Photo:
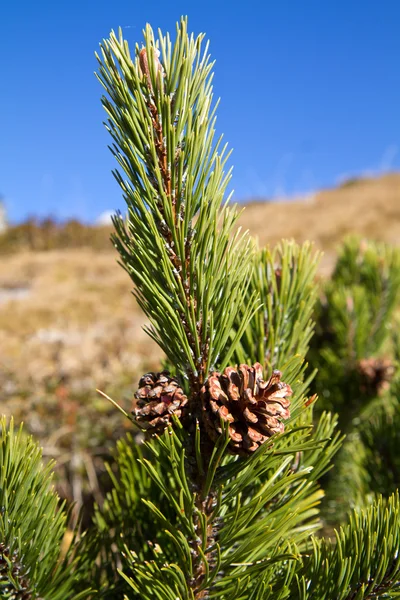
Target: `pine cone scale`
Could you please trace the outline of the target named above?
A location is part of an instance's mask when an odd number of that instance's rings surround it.
[[[255,413],[250,411],[249,408],[246,407],[243,412],[243,414],[246,420],[252,423],[256,423],[259,420]]]
[[[287,407],[291,405],[288,402],[284,407],[281,403],[273,402],[266,402],[260,401],[260,403],[253,409],[254,413],[267,414],[265,415],[279,416],[284,419],[290,418],[290,412]]]
[[[242,442],[243,438],[242,435],[235,430],[234,427],[230,427],[229,430],[229,435],[232,441],[235,442]],[[222,429],[221,432],[222,434]]]
[[[267,381],[262,380],[262,366],[257,363],[251,367],[242,363],[237,369],[228,366],[222,374],[217,372],[212,373],[201,391],[203,418],[207,432],[214,441],[222,433],[221,420],[229,423],[230,451],[235,454],[246,454],[254,452],[273,435],[284,431],[284,425],[281,420],[290,418],[290,402],[288,398],[292,393],[291,386],[281,381],[281,371],[274,371]]]

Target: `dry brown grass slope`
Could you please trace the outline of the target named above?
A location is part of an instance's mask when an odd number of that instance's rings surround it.
[[[142,330],[144,319],[130,292],[132,287],[128,275],[117,265],[115,252],[95,252],[89,249],[69,250],[30,253],[18,253],[13,256],[3,258],[0,264],[0,289],[9,290],[10,299],[0,302],[0,371],[17,371],[19,375],[18,385],[34,387],[48,378],[68,378],[72,387],[83,392],[97,385],[105,385],[126,373],[132,373],[144,367],[143,363],[154,364],[159,360],[159,355],[151,341]],[[13,297],[13,290],[24,290],[24,294]]]
[[[314,241],[317,247],[325,251],[324,265],[328,266],[332,261],[337,244],[349,233],[357,233],[366,237],[400,245],[400,174],[394,173],[373,179],[355,180],[338,188],[322,191],[301,202],[291,201],[276,203],[251,203],[247,205],[240,219],[240,224],[258,237],[260,245],[275,244],[283,237],[292,238],[299,242],[310,240]]]
[[[157,364],[160,354],[142,330],[144,318],[130,293],[132,287],[128,276],[117,264],[117,254],[108,241],[109,230],[97,230],[93,232],[96,248],[74,248],[30,252],[24,251],[3,254],[0,261],[0,385],[7,375],[7,390],[19,389],[25,393],[45,381],[66,377],[74,389],[84,392],[97,386],[107,386],[129,374],[137,374],[143,368]],[[285,201],[278,203],[248,203],[238,222],[259,239],[260,245],[274,244],[284,237],[298,241],[313,240],[317,247],[325,251],[325,265],[331,264],[336,246],[344,236],[351,232],[396,244],[400,243],[400,174],[391,174],[375,179],[356,180],[339,188],[323,191],[304,201]]]
[[[44,447],[44,457],[57,460],[57,487],[62,496],[88,506],[93,498],[101,501],[102,479],[104,472],[103,458],[107,458],[116,441],[130,424],[117,410],[96,392],[97,387],[113,397],[129,411],[132,407],[133,392],[142,373],[160,365],[160,351],[142,329],[145,320],[130,292],[132,288],[128,275],[117,265],[115,251],[101,252],[83,248],[40,252],[20,252],[0,259],[0,413],[15,416],[17,423],[24,422],[26,427]]]

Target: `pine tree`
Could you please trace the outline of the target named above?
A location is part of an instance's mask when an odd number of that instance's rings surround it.
[[[400,506],[396,482],[376,479],[376,492],[370,503],[359,502],[344,525],[338,525],[335,541],[322,537],[321,504],[324,494],[321,486],[343,441],[334,414],[314,410],[318,399],[308,391],[316,373],[305,362],[314,328],[313,312],[318,293],[315,279],[318,257],[309,244],[299,247],[293,242],[284,242],[274,249],[259,250],[250,236],[236,228],[238,212],[225,195],[230,178],[227,147],[215,135],[215,110],[212,91],[212,65],[203,36],[188,35],[185,18],[177,26],[175,41],[146,27],[143,47],[137,46],[132,56],[121,31],[101,43],[98,77],[106,92],[102,102],[108,116],[106,126],[114,141],[111,149],[120,167],[114,174],[127,204],[127,216],[116,215],[113,240],[122,264],[132,279],[135,295],[150,323],[147,331],[165,353],[166,363],[158,372],[144,374],[137,387],[132,415],[133,433],[117,443],[114,467],[108,467],[112,487],[103,505],[96,507],[92,527],[77,538],[73,548],[62,561],[59,549],[67,518],[48,487],[50,467],[43,471],[32,441],[26,451],[20,437],[8,451],[6,431],[0,462],[2,468],[5,517],[0,515],[4,542],[1,576],[9,598],[91,598],[161,600],[283,600],[395,598],[400,595]],[[355,366],[377,390],[388,378],[387,369],[376,385],[367,374],[384,358],[378,354],[387,339],[383,322],[396,305],[394,253],[373,253],[365,269],[355,268],[351,246],[336,273],[330,310],[351,309],[341,285],[362,272],[353,302],[370,297],[370,312],[353,339],[357,348],[368,347],[369,352],[356,354]],[[333,358],[343,365],[333,384],[343,408],[348,397],[339,378],[345,371],[345,351]],[[373,436],[382,435],[394,414],[387,410],[381,420],[375,420]],[[362,443],[366,463],[377,459],[366,434]],[[353,422],[360,407],[360,394],[350,398]],[[393,454],[396,438],[385,436],[386,452]],[[362,467],[354,460],[348,465],[362,481]],[[26,586],[28,596],[15,595],[12,585]],[[343,333],[344,323],[334,315],[332,322]],[[339,412],[339,420],[345,423],[344,409]],[[331,389],[327,376],[321,384]],[[329,358],[329,346],[320,354]]]
[[[319,373],[316,383],[316,389],[323,399],[325,408],[333,408],[345,417],[347,423],[351,422],[351,416],[356,416],[361,408],[365,409],[367,402],[386,392],[395,372],[394,347],[396,343],[394,321],[400,297],[400,251],[385,244],[378,244],[350,236],[342,245],[332,277],[324,287],[322,299],[319,303],[317,314],[317,328],[309,360],[318,365]],[[342,428],[346,428],[346,422],[341,422]]]
[[[400,251],[390,246],[367,241],[354,236],[347,239],[340,248],[334,272],[325,285],[317,310],[317,327],[309,357],[313,367],[318,367],[318,375],[313,385],[320,396],[320,406],[338,411],[340,428],[347,434],[347,439],[325,486],[328,493],[325,515],[328,520],[336,522],[351,508],[365,506],[371,503],[377,494],[389,495],[400,487],[400,464],[398,458],[400,411],[400,386],[398,320],[398,311],[400,300]]]
[[[163,372],[144,375],[137,391],[136,423],[145,427],[147,442],[141,447],[128,438],[119,442],[113,490],[96,514],[94,533],[87,538],[87,552],[102,557],[90,574],[107,597],[176,599],[225,598],[368,598],[396,589],[400,577],[397,553],[399,529],[398,498],[380,499],[366,512],[355,512],[346,528],[339,530],[336,546],[314,536],[320,527],[319,506],[323,493],[319,483],[341,443],[334,416],[324,412],[313,424],[314,396],[307,395],[311,378],[306,378],[304,358],[313,332],[312,310],[317,295],[314,277],[318,259],[308,245],[302,248],[286,242],[274,250],[259,251],[248,236],[235,229],[238,212],[223,199],[231,173],[224,170],[229,153],[214,136],[215,120],[212,93],[212,69],[207,46],[202,50],[203,36],[189,36],[184,18],[177,28],[175,44],[160,32],[158,40],[147,25],[142,49],[137,45],[133,59],[121,32],[102,43],[98,76],[106,91],[103,103],[108,115],[107,127],[114,141],[112,150],[121,170],[114,173],[128,206],[127,220],[116,216],[114,243],[134,284],[134,293],[151,324],[148,332],[164,351],[173,374]],[[356,552],[368,540],[368,553]]]

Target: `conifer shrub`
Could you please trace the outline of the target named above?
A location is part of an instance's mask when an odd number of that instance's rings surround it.
[[[308,358],[313,367],[318,369],[318,374],[313,383],[314,390],[320,395],[319,407],[337,412],[341,431],[346,433],[346,441],[336,460],[336,466],[325,483],[328,494],[325,517],[336,524],[350,508],[369,504],[379,493],[388,496],[400,487],[400,465],[396,448],[400,445],[399,423],[400,415],[399,324],[400,292],[400,250],[385,244],[372,242],[353,236],[345,241],[340,249],[332,277],[325,283],[316,311],[316,331]]]

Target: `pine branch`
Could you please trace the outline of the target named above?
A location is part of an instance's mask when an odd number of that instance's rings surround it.
[[[76,575],[77,558],[72,548],[66,558],[62,558],[61,546],[66,532],[67,515],[62,504],[59,508],[59,499],[52,487],[52,463],[43,468],[41,460],[41,451],[31,438],[23,435],[22,427],[16,433],[12,422],[8,425],[3,416],[0,426],[0,505],[2,509],[0,516],[0,597],[18,600],[29,600],[40,599],[63,600],[73,597],[79,599],[88,597],[91,590],[87,588],[76,594],[74,590]]]
[[[128,442],[120,442],[117,458],[121,475],[117,478],[113,476],[114,490],[107,498],[104,508],[97,512],[96,521],[99,533],[98,544],[106,550],[115,544],[120,548],[119,556],[122,563],[123,581],[141,598],[170,598],[174,594],[184,598],[248,597],[242,590],[241,595],[235,595],[248,575],[251,579],[245,586],[248,595],[261,577],[269,573],[269,586],[276,580],[276,567],[298,559],[298,551],[289,550],[288,542],[302,547],[319,526],[317,508],[322,496],[317,480],[327,468],[340,443],[338,436],[334,434],[335,421],[325,415],[316,431],[312,432],[311,405],[299,416],[293,429],[263,445],[251,458],[235,460],[225,452],[229,438],[222,436],[215,448],[200,490],[193,483],[193,476],[199,468],[192,462],[203,458],[188,456],[184,443],[186,432],[179,425],[148,443],[144,452]],[[110,599],[119,590],[129,595],[129,591],[117,583],[103,596]],[[110,564],[118,567],[117,554]],[[304,398],[298,402],[304,406]]]
[[[253,276],[248,294],[256,293],[264,304],[263,310],[256,313],[246,329],[235,354],[235,361],[240,362],[260,362],[269,370],[278,368],[283,371],[282,366],[291,358],[297,355],[305,357],[314,328],[312,314],[318,295],[318,289],[315,278],[320,256],[308,242],[299,247],[294,241],[284,240],[272,250],[268,248],[258,251],[254,256]],[[284,371],[285,380],[288,380],[286,371]]]
[[[248,236],[232,235],[237,213],[222,203],[231,172],[224,174],[224,167],[229,156],[225,145],[221,150],[221,138],[214,143],[215,105],[212,109],[212,66],[208,53],[208,45],[201,51],[203,34],[196,39],[188,36],[184,18],[178,27],[174,47],[168,35],[156,40],[149,25],[145,32],[145,47],[136,49],[136,58],[132,61],[127,43],[120,32],[118,39],[114,32],[102,45],[98,76],[108,95],[102,102],[109,117],[107,127],[115,143],[111,150],[128,179],[124,180],[119,171],[114,174],[123,191],[128,209],[127,223],[117,216],[114,220],[116,231],[114,240],[123,264],[135,284],[135,296],[153,325],[148,331],[183,377],[188,377],[192,391],[198,393],[208,372],[221,358],[221,353],[226,351],[231,353],[256,308],[254,296],[243,309],[242,300],[248,287],[248,276],[251,265],[252,244]],[[229,343],[232,328],[238,313],[242,315],[242,323]]]
[[[347,526],[337,531],[335,544],[323,540],[313,539],[309,558],[304,560],[304,565],[293,584],[290,597],[296,600],[329,600],[333,598],[340,600],[365,600],[374,598],[397,597],[400,590],[400,558],[398,550],[400,542],[400,510],[398,492],[386,501],[381,498],[365,511],[354,511]]]
[[[136,60],[131,59],[127,43],[112,32],[109,40],[102,42],[99,78],[109,96],[102,101],[109,117],[107,127],[115,142],[112,151],[127,178],[116,172],[115,176],[123,191],[129,209],[126,223],[118,215],[114,220],[116,231],[114,240],[123,264],[135,284],[135,296],[152,323],[147,332],[162,348],[180,376],[188,379],[189,404],[187,414],[189,435],[180,449],[180,459],[192,460],[196,452],[193,424],[201,415],[200,392],[209,372],[232,354],[257,306],[255,293],[243,304],[249,284],[253,244],[249,237],[233,231],[238,214],[222,201],[231,175],[223,171],[229,155],[219,140],[214,143],[215,109],[212,105],[212,70],[207,47],[201,51],[203,35],[195,39],[188,36],[184,18],[177,28],[177,36],[173,48],[168,34],[156,41],[150,26],[145,27],[145,48],[136,47]],[[191,542],[190,569],[181,567],[196,598],[204,597],[201,589],[208,563],[206,549],[212,541],[213,529],[209,522],[213,501],[212,490],[204,491],[208,479],[193,463],[191,477],[193,489],[185,502],[185,514],[190,515],[181,525]],[[178,506],[167,488],[161,486],[159,472],[145,459],[143,463],[154,481],[174,506]],[[211,447],[202,432],[201,452],[208,469],[213,459]],[[178,532],[172,533],[171,542],[179,549]],[[187,480],[180,477],[177,489]],[[148,509],[155,511],[157,507],[149,504]],[[165,452],[175,452],[171,446]],[[240,324],[235,323],[240,314]]]

